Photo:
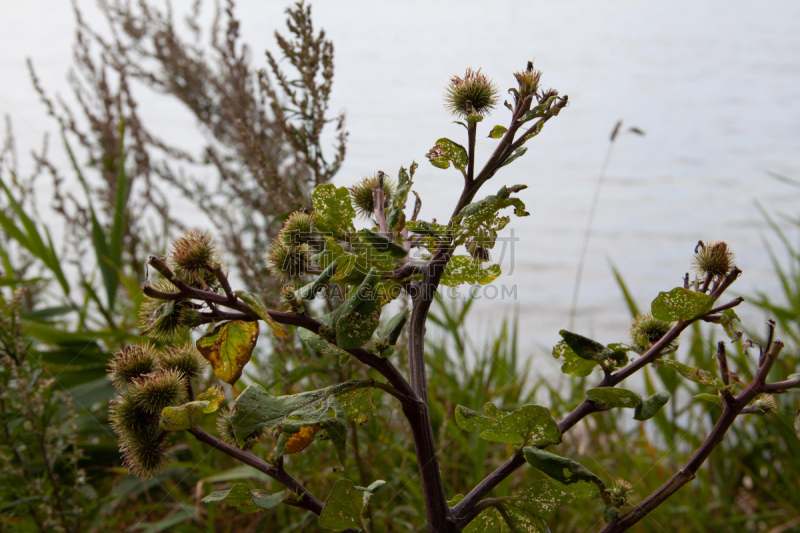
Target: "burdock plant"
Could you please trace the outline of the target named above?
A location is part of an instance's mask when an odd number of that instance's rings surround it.
[[[246,511],[269,510],[283,503],[315,513],[319,528],[334,531],[379,531],[365,508],[386,481],[369,481],[369,469],[360,469],[357,487],[346,464],[348,439],[362,432],[359,425],[375,413],[375,403],[397,403],[405,419],[418,464],[418,482],[426,512],[412,528],[437,533],[543,532],[558,507],[573,504],[591,507],[606,521],[602,533],[626,531],[692,479],[732,425],[746,413],[765,415],[774,410],[774,395],[800,386],[800,376],[769,383],[767,378],[783,346],[770,323],[769,338],[749,368],[738,370],[752,380],[740,384],[729,367],[725,343],[718,344],[719,379],[706,369],[689,367],[673,359],[680,334],[698,321],[722,325],[735,342],[739,340],[733,324],[741,297],[720,304],[723,294],[741,274],[725,242],[699,246],[694,263],[700,281],[669,289],[655,296],[648,312],[638,316],[629,330],[630,342],[602,343],[565,329],[552,353],[563,360],[562,372],[594,381],[571,412],[553,413],[546,405],[515,405],[510,412],[489,401],[480,413],[461,405],[440,413],[465,432],[473,433],[509,457],[465,494],[453,494],[442,477],[439,461],[448,459],[432,419],[428,394],[425,333],[429,310],[440,286],[492,283],[502,272],[489,253],[512,217],[529,215],[519,194],[527,185],[506,186],[476,199],[500,169],[522,158],[530,141],[568,105],[568,96],[540,89],[541,73],[530,64],[517,75],[508,120],[489,129],[488,142],[495,146],[487,160],[476,166],[476,131],[499,101],[497,86],[478,69],[452,79],[445,89],[446,108],[466,122],[467,146],[442,136],[427,155],[436,169],[457,169],[453,182],[463,184],[447,221],[419,220],[419,198],[409,214],[406,209],[418,166],[400,167],[396,184],[369,177],[350,189],[325,183],[316,187],[306,208],[289,216],[266,254],[267,268],[284,286],[280,292],[288,310],[268,309],[258,295],[234,289],[212,253],[182,253],[206,247],[207,239],[197,232],[181,238],[167,257],[151,257],[148,263],[162,278],[142,288],[148,299],[142,315],[147,334],[162,339],[170,332],[185,336],[193,326],[208,326],[195,347],[211,366],[215,379],[234,387],[235,401],[227,401],[217,385],[195,396],[191,381],[202,374],[202,365],[190,344],[168,347],[152,358],[152,348],[130,348],[118,353],[110,369],[119,394],[111,409],[111,423],[119,435],[125,463],[134,474],[145,477],[160,474],[169,462],[169,433],[181,431],[275,479],[284,489],[273,493],[242,483],[206,496],[205,502],[225,502]],[[564,434],[594,413],[631,409],[635,420],[645,424],[671,399],[665,391],[646,397],[618,386],[648,365],[664,366],[710,390],[704,397],[722,407],[709,437],[699,443],[690,459],[655,492],[634,503],[631,484],[621,479],[611,483],[569,457],[575,452],[564,444]],[[331,368],[351,363],[366,366],[358,379],[336,383],[336,370],[324,374],[333,381],[321,389],[272,396],[259,382],[240,385],[264,324],[273,335],[312,351]],[[287,455],[310,454],[337,479],[323,501],[290,474]],[[489,494],[522,478],[510,476],[527,465],[526,484],[512,485],[513,495]],[[383,316],[387,304],[400,299],[411,309]],[[370,218],[365,227],[357,227],[357,212]],[[315,300],[322,294],[338,294],[324,305]],[[318,453],[329,443],[335,455]]]

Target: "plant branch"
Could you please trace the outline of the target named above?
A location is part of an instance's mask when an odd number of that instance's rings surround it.
[[[299,482],[290,475],[282,468],[278,468],[268,463],[248,452],[230,445],[197,427],[193,427],[188,430],[196,439],[254,468],[278,481],[293,492],[302,495],[302,500],[295,502],[285,501],[284,503],[308,510],[318,515],[322,512],[323,504],[315,497]]]
[[[520,449],[502,465],[492,472],[471,491],[465,497],[461,502],[452,509],[454,516],[458,519],[468,514],[475,505],[508,476],[525,464],[525,460]],[[680,321],[675,324],[664,337],[657,342],[639,358],[614,374],[606,374],[597,387],[613,387],[643,367],[658,358],[663,350],[667,348],[691,323],[703,317],[688,321]],[[567,432],[582,419],[591,414],[604,410],[597,404],[584,399],[578,406],[557,424],[563,435]],[[727,304],[731,308],[741,303],[738,298]],[[732,278],[735,280],[738,274]]]

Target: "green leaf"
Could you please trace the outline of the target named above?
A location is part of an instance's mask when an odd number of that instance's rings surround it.
[[[180,406],[167,407],[162,410],[161,419],[159,426],[166,431],[181,431],[186,430],[199,424],[204,414],[214,413],[225,399],[224,393],[221,387],[215,386],[200,394],[195,401],[189,402]]]
[[[469,256],[453,256],[447,265],[441,279],[441,284],[447,286],[455,286],[464,283],[485,285],[495,280],[501,273],[500,266],[496,264],[483,268],[483,264]]]
[[[488,138],[498,139],[502,137],[507,132],[507,128],[503,126],[499,125],[495,125],[494,127],[489,134]]]
[[[592,373],[592,372],[599,363],[593,360],[584,359],[578,356],[566,342],[562,340],[553,348],[553,355],[556,359],[563,357],[565,361],[560,370],[564,373],[581,377],[585,377]]]
[[[209,401],[209,406],[204,409],[204,413],[211,413],[216,411],[225,399],[225,395],[221,386],[217,385],[199,394],[196,399],[199,401]]]
[[[566,343],[579,358],[600,362],[606,359],[610,356],[609,350],[603,345],[593,340],[565,330],[560,330],[559,333]]]
[[[503,162],[500,166],[501,167],[508,165],[526,153],[528,149],[527,147],[520,147]]]
[[[480,241],[483,247],[489,249],[493,247],[498,232],[506,226],[510,221],[509,217],[499,216],[499,211],[504,208],[513,207],[516,216],[529,216],[524,204],[518,197],[512,197],[511,194],[526,189],[526,185],[517,185],[510,187],[502,187],[496,195],[490,195],[481,200],[465,206],[453,220],[453,225],[451,229],[455,232],[454,245],[464,244],[467,240],[474,239]]]
[[[654,318],[670,322],[681,320],[691,320],[707,314],[712,309],[714,301],[709,295],[689,290],[682,287],[678,287],[667,293],[661,291],[651,305],[651,311]]]
[[[532,447],[524,447],[524,454],[527,462],[532,466],[559,482],[567,485],[581,481],[593,482],[602,492],[605,488],[605,484],[600,478],[586,469],[578,463],[569,459]]]
[[[722,312],[720,323],[723,327],[726,333],[733,343],[741,341],[743,337],[743,332],[736,329],[735,322],[738,321],[741,325],[741,321],[733,309],[727,309]]]
[[[351,390],[368,386],[371,382],[367,380],[362,381],[354,380],[323,389],[298,394],[275,397],[270,395],[259,385],[249,385],[236,401],[236,408],[231,418],[237,440],[242,444],[247,437],[263,427],[291,434],[297,432],[304,427],[318,425],[327,432],[343,465],[346,458],[345,447],[347,423],[345,411],[335,396]]]
[[[371,248],[377,252],[389,254],[392,258],[399,259],[403,259],[408,255],[408,251],[401,245],[385,236],[367,229],[362,229],[357,234],[365,242],[371,245]]]
[[[316,187],[311,195],[314,208],[314,220],[316,229],[323,234],[330,234],[337,237],[354,232],[353,221],[355,214],[348,189],[344,187],[338,188],[331,184],[323,184]]]
[[[659,359],[653,362],[654,366],[659,366],[663,365],[671,368],[686,378],[699,384],[712,386],[720,390],[724,388],[724,384],[709,372],[699,368],[694,368],[672,360]]]
[[[295,294],[298,299],[305,300],[313,300],[319,290],[327,284],[335,273],[339,263],[335,260],[330,263],[320,275],[310,283],[295,291]]]
[[[318,335],[304,328],[299,328],[299,334],[302,340],[306,342],[310,347],[323,355],[334,357],[338,359],[350,355],[347,351],[343,350],[335,345],[328,342]]]
[[[473,113],[466,117],[466,121],[471,124],[480,122],[485,118],[481,115],[476,113]]]
[[[182,405],[173,407],[165,407],[162,411],[159,426],[166,431],[182,431],[187,430],[198,425],[202,417],[207,411],[211,404],[209,401],[193,401]]]
[[[527,405],[510,413],[501,411],[492,402],[484,405],[484,415],[462,406],[456,406],[456,421],[459,427],[465,431],[481,430],[480,437],[490,441],[511,444],[532,444],[536,446],[543,446],[551,444],[557,444],[561,442],[561,433],[549,410],[545,407],[534,405]]]
[[[635,420],[644,421],[654,417],[662,407],[668,403],[670,396],[668,392],[660,392],[655,394],[648,399],[643,401],[640,405],[635,408],[634,418]]]
[[[415,171],[418,165],[413,161],[407,173],[405,168],[401,167],[398,173],[398,185],[394,195],[391,199],[391,203],[387,211],[386,217],[387,227],[396,230],[401,229],[401,216],[406,205],[412,182]]]
[[[367,420],[369,415],[375,413],[376,409],[373,400],[371,388],[359,388],[335,395],[337,399],[340,403],[345,412],[347,419],[360,424],[364,424]]]
[[[374,482],[368,488],[358,487],[349,479],[340,479],[334,486],[326,501],[318,521],[319,527],[338,532],[351,528],[362,530],[363,526],[363,514],[372,496],[386,482],[381,480]]]
[[[357,290],[341,305],[331,314],[336,334],[336,345],[345,350],[358,348],[370,340],[380,322],[381,304],[380,298],[374,287],[375,283],[380,279],[374,267],[365,278]]]
[[[636,408],[642,404],[642,399],[637,393],[624,389],[612,387],[602,387],[588,390],[586,394],[589,399],[604,408],[613,408],[617,407],[624,408]]]
[[[515,496],[497,498],[498,505],[484,511],[464,529],[464,533],[550,533],[545,521],[552,519],[559,507],[572,503],[577,500],[588,500],[598,497],[597,487],[589,483],[581,482],[565,485],[549,479],[543,479],[531,483]]]
[[[248,514],[275,508],[284,500],[286,494],[286,490],[273,494],[258,489],[250,490],[246,484],[241,483],[237,483],[227,490],[213,492],[201,500],[205,503],[216,502],[223,502],[232,507],[234,507],[241,512]]]
[[[722,407],[722,397],[718,394],[714,394],[702,393],[694,396],[694,398],[702,400]]]
[[[258,322],[230,321],[219,325],[197,341],[196,346],[203,357],[209,361],[216,376],[227,383],[233,385],[241,376],[243,368],[249,361],[256,344],[259,332]]]
[[[257,295],[241,290],[233,292],[240,299],[265,322],[271,327],[275,336],[282,338],[289,338],[288,333],[284,327],[271,318],[265,305]]]
[[[410,310],[404,310],[390,319],[383,327],[378,330],[377,335],[379,341],[390,346],[396,345],[398,339],[405,325],[409,311]]]
[[[468,163],[468,157],[467,150],[461,145],[447,138],[441,138],[437,140],[435,148],[438,148],[442,155],[430,162],[438,168],[447,169],[451,163],[458,169],[464,172],[467,167]]]

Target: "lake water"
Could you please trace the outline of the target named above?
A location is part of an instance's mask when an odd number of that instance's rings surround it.
[[[529,146],[529,152],[488,183],[487,194],[506,184],[524,183],[530,187],[520,194],[532,216],[512,221],[516,238],[513,266],[505,253],[501,282],[517,297],[480,301],[469,334],[477,340],[506,314],[518,311],[524,350],[534,353],[553,345],[567,322],[580,244],[610,131],[619,118],[646,131],[644,138],[627,133],[618,139],[602,194],[587,258],[576,329],[606,342],[623,340],[629,316],[608,264],[613,261],[643,307],[658,293],[680,284],[697,240],[725,240],[735,249],[743,275],[735,291],[744,294],[779,288],[761,239],[770,233],[755,205],[757,201],[771,213],[796,214],[800,190],[769,177],[769,171],[800,179],[800,3],[789,1],[660,1],[572,2],[412,0],[403,2],[325,1],[313,4],[316,25],[324,27],[336,46],[336,80],[333,109],[347,109],[350,137],[347,160],[335,182],[347,186],[363,174],[380,169],[392,175],[413,160],[420,162],[415,188],[423,198],[422,218],[446,218],[459,194],[460,173],[432,168],[423,157],[438,137],[448,136],[463,144],[465,135],[442,107],[441,93],[449,77],[480,66],[504,88],[513,86],[512,74],[532,58],[544,72],[543,83],[569,95],[571,104]],[[54,132],[29,84],[23,60],[31,56],[47,90],[68,94],[65,80],[74,25],[68,2],[2,0],[0,27],[0,111],[12,117],[21,154],[40,145],[44,131]],[[158,96],[141,96],[140,111],[160,135],[189,148],[202,145],[192,119]],[[282,26],[284,2],[241,2],[242,32],[260,64],[262,49],[275,49],[272,31]],[[493,124],[505,124],[509,114],[502,106],[479,130],[480,156],[488,154],[495,141],[484,138]],[[102,22],[92,5],[80,1],[88,20]],[[190,2],[177,1],[174,12],[181,13]],[[53,154],[64,162],[63,149],[55,144]]]

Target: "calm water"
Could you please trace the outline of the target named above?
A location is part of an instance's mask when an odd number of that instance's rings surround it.
[[[613,260],[642,305],[680,283],[697,239],[729,241],[745,274],[737,286],[740,293],[777,289],[761,239],[768,232],[754,202],[760,202],[769,212],[795,214],[800,190],[768,178],[768,170],[800,179],[800,21],[800,4],[788,1],[626,2],[436,1],[393,2],[329,1],[314,3],[315,20],[336,43],[337,64],[334,109],[346,109],[351,134],[346,163],[336,181],[346,186],[365,173],[380,169],[395,176],[398,166],[419,161],[416,189],[423,198],[422,218],[446,218],[459,192],[460,173],[432,168],[423,157],[439,136],[465,142],[463,131],[442,109],[441,92],[448,78],[469,66],[480,67],[504,88],[512,86],[512,73],[533,58],[544,73],[544,83],[570,95],[571,106],[549,124],[527,153],[489,184],[487,194],[504,184],[525,183],[530,187],[521,194],[532,216],[512,221],[516,236],[513,266],[506,252],[501,283],[516,290],[517,298],[482,302],[471,334],[477,339],[505,313],[519,312],[525,349],[534,352],[555,342],[559,328],[566,327],[576,265],[591,198],[612,127],[619,118],[646,131],[646,136],[623,135],[618,141],[603,190],[587,260],[576,329],[610,343],[624,337],[628,313],[607,265]],[[43,133],[54,130],[30,89],[23,58],[32,57],[47,89],[65,94],[73,24],[68,2],[2,0],[0,23],[0,110],[12,117],[22,154],[40,145]],[[191,149],[202,144],[193,121],[159,96],[141,96],[139,109],[161,135]],[[282,23],[284,2],[241,2],[242,31],[260,63],[262,49],[275,47],[271,32]],[[494,123],[505,124],[509,114],[503,107],[484,123],[484,137]],[[89,20],[100,20],[90,4],[82,2]],[[481,140],[481,154],[486,155],[495,141]],[[63,148],[55,145],[52,153],[64,163]],[[206,222],[186,211],[185,217],[202,226]],[[179,13],[189,2],[174,2]]]

